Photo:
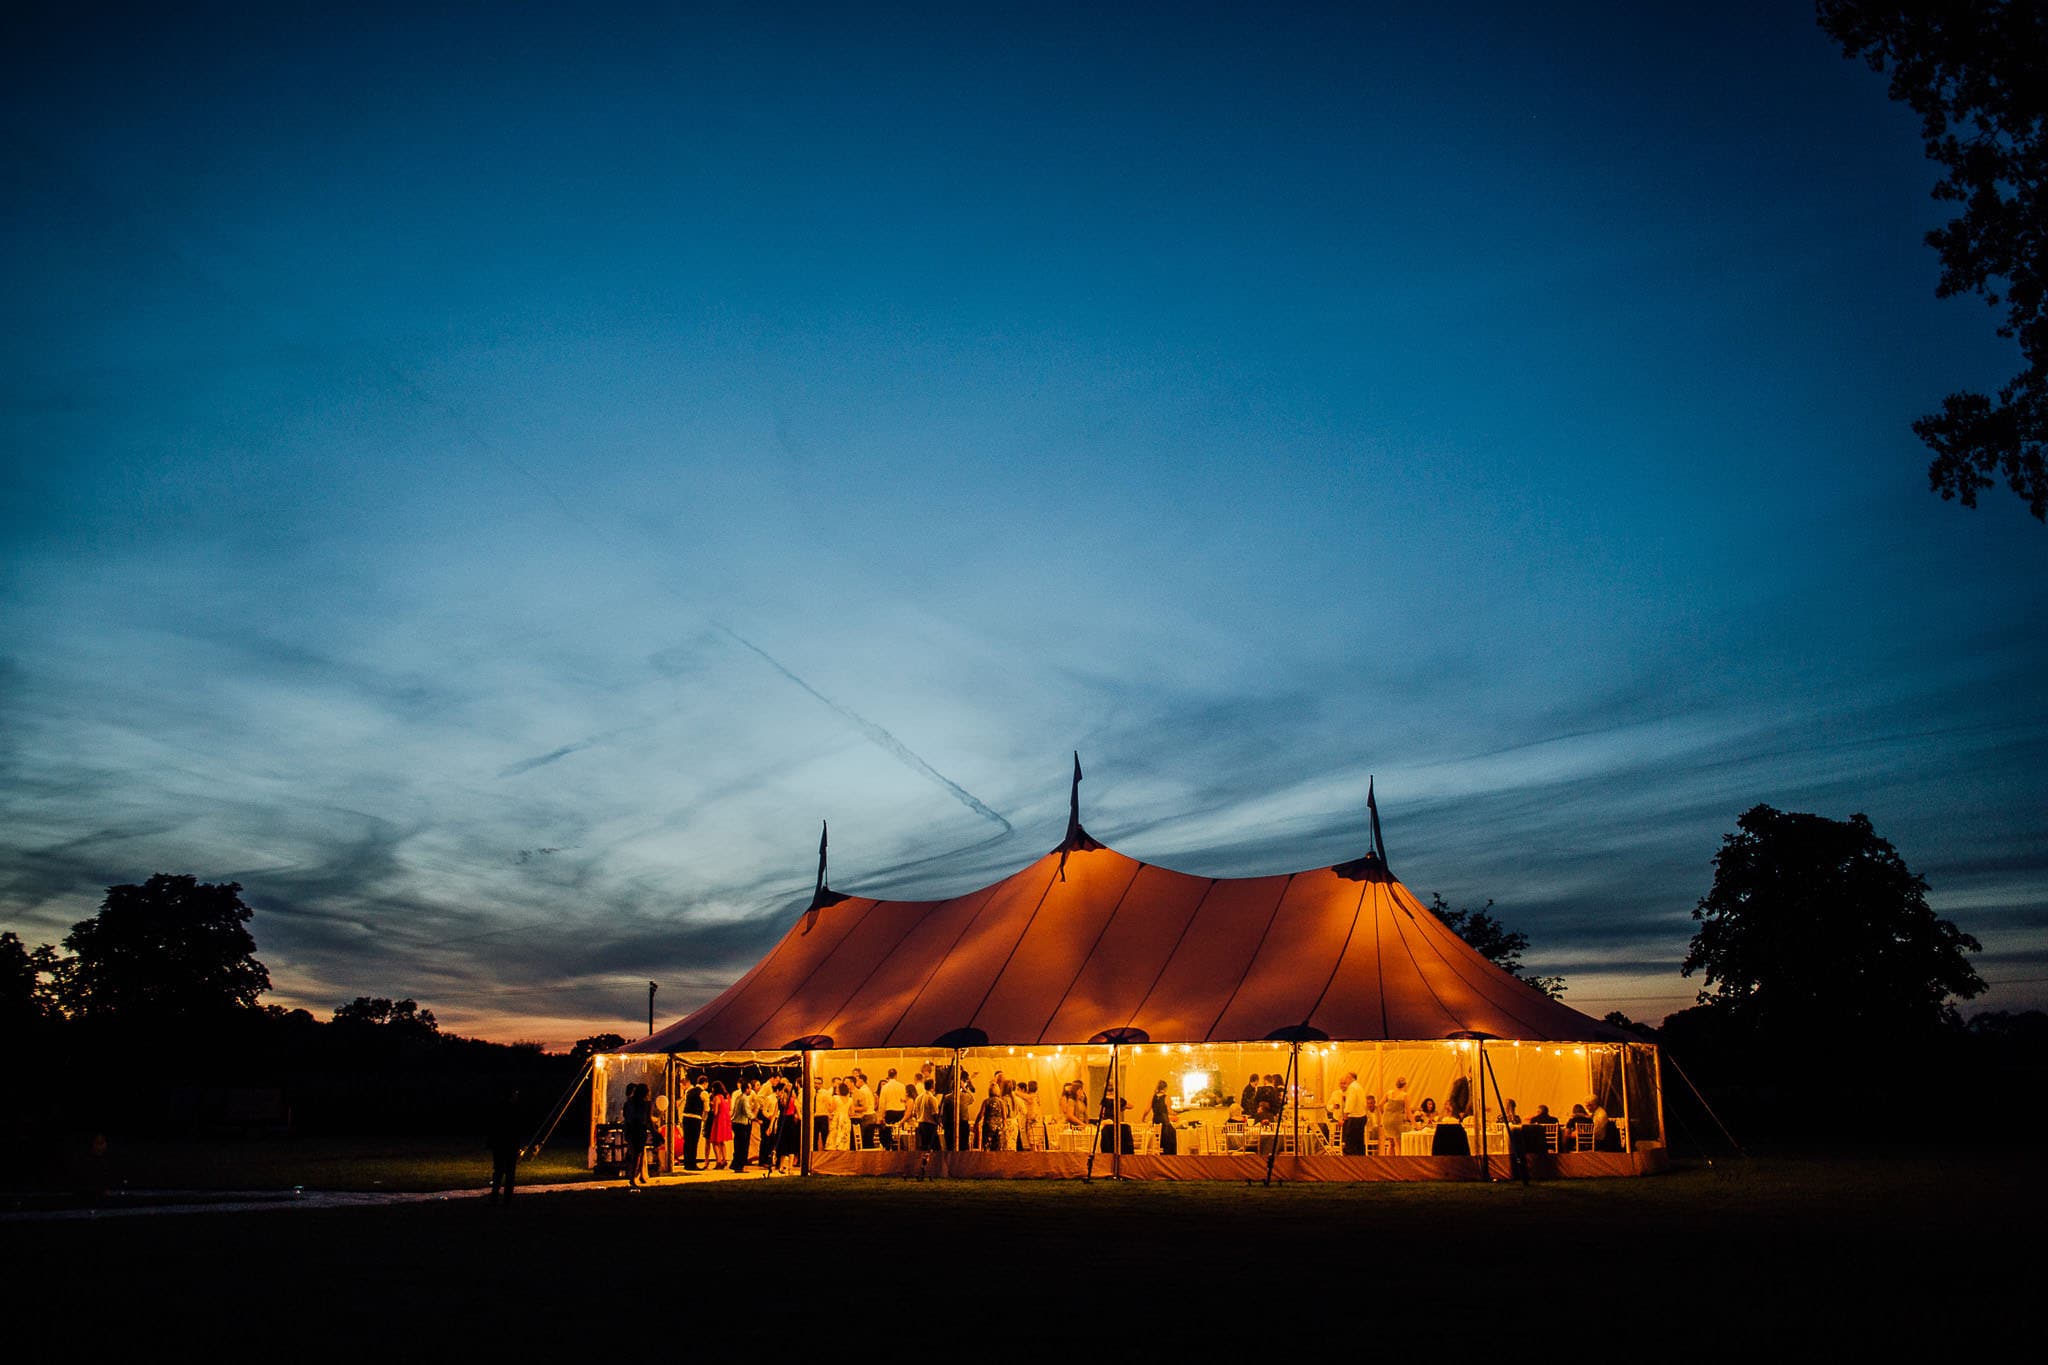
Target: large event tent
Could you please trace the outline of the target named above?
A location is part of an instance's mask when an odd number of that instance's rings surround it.
[[[819,1172],[1030,1176],[1083,1174],[1184,1178],[1474,1178],[1507,1163],[1500,1104],[1511,1097],[1527,1117],[1542,1103],[1561,1118],[1582,1101],[1617,1120],[1603,1151],[1545,1150],[1534,1157],[1541,1174],[1635,1174],[1663,1166],[1660,1078],[1655,1047],[1553,1000],[1488,961],[1435,917],[1388,869],[1373,812],[1374,851],[1352,862],[1284,875],[1228,879],[1191,875],[1133,859],[1088,837],[1075,812],[1062,845],[1001,881],[940,901],[908,901],[839,894],[826,889],[822,845],[816,895],[772,950],[727,990],[685,1018],[598,1062],[593,1090],[593,1157],[601,1119],[616,1119],[626,1079],[673,1097],[686,1069],[747,1064],[803,1077],[802,1091],[859,1067],[876,1082],[889,1070],[916,1077],[1039,1080],[1048,1115],[1063,1084],[1080,1080],[1091,1096],[1128,1095],[1142,1117],[1163,1081],[1179,1120],[1177,1154],[1156,1155],[1156,1129],[1136,1123],[1135,1153],[1096,1153],[1096,1131],[1040,1132],[1029,1151],[828,1150],[805,1121],[804,1167]],[[1329,1094],[1352,1072],[1377,1096],[1404,1079],[1411,1098],[1471,1095],[1465,1157],[1429,1155],[1442,1146],[1417,1128],[1363,1156],[1338,1156],[1324,1125]],[[1228,1099],[1249,1075],[1280,1074],[1292,1102],[1276,1124],[1233,1122]]]

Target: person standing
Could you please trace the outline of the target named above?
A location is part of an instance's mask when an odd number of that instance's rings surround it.
[[[1367,1134],[1370,1106],[1364,1083],[1356,1073],[1347,1073],[1343,1081],[1342,1116],[1342,1152],[1349,1157],[1367,1155]]]
[[[782,1080],[778,1077],[757,1091],[757,1110],[755,1130],[759,1146],[759,1165],[771,1174],[777,1164],[778,1132],[781,1116],[781,1092]]]
[[[513,1193],[517,1161],[520,1153],[521,1140],[518,1089],[511,1089],[504,1094],[492,1112],[486,1141],[494,1159],[489,1198],[496,1203],[502,1193],[503,1202],[509,1203]]]
[[[852,1088],[846,1080],[840,1079],[834,1083],[830,1112],[830,1127],[827,1145],[830,1150],[850,1150],[853,1142],[852,1109]]]
[[[637,1188],[645,1184],[645,1153],[651,1122],[651,1106],[647,1096],[648,1088],[643,1083],[629,1083],[622,1109],[622,1131],[626,1147],[626,1160],[629,1186]]]
[[[684,1170],[693,1172],[699,1169],[698,1153],[703,1131],[708,1095],[705,1076],[700,1073],[695,1077],[682,1102],[681,1137]]]
[[[731,1120],[731,1098],[722,1081],[713,1081],[710,1087],[711,1127],[710,1140],[712,1169],[722,1167],[726,1162],[728,1145],[732,1140],[734,1132]]]
[[[744,1080],[737,1083],[732,1098],[731,1119],[734,1153],[730,1168],[736,1172],[743,1172],[750,1157],[753,1126],[757,1106],[756,1081]]]
[[[1389,1150],[1394,1155],[1402,1155],[1402,1139],[1408,1125],[1409,1113],[1408,1082],[1406,1076],[1397,1077],[1394,1089],[1387,1094],[1381,1106],[1381,1128]]]
[[[857,1136],[857,1146],[863,1151],[877,1146],[876,1134],[877,1116],[875,1096],[864,1073],[857,1069],[854,1073],[855,1083],[852,1095],[852,1118]]]
[[[801,1133],[802,1115],[798,1097],[799,1089],[797,1082],[788,1082],[782,1089],[783,1108],[778,1130],[778,1169],[786,1171],[801,1164]]]
[[[1177,1155],[1177,1133],[1173,1123],[1167,1082],[1162,1080],[1157,1083],[1151,1102],[1151,1122],[1157,1126],[1159,1137],[1158,1150],[1161,1155]]]
[[[903,1120],[906,1101],[906,1087],[898,1078],[896,1068],[890,1068],[878,1089],[877,1100],[881,1118],[880,1139],[882,1147],[889,1150],[896,1150],[896,1128]]]

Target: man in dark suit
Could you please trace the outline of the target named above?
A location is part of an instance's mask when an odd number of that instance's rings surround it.
[[[706,1106],[706,1076],[698,1074],[683,1098],[681,1129],[683,1148],[683,1166],[686,1171],[698,1171],[698,1152]]]
[[[1283,1110],[1281,1079],[1278,1075],[1269,1075],[1264,1078],[1264,1083],[1256,1087],[1254,1095],[1254,1106],[1248,1109],[1248,1114],[1259,1122],[1277,1122]]]

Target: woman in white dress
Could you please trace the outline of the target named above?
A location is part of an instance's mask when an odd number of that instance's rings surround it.
[[[835,1085],[830,1103],[830,1125],[827,1144],[829,1150],[842,1151],[852,1149],[851,1094],[846,1083],[842,1080]]]
[[[1407,1077],[1397,1077],[1394,1089],[1387,1094],[1381,1105],[1381,1128],[1389,1153],[1397,1155],[1402,1154],[1401,1140],[1409,1122],[1409,1102]]]

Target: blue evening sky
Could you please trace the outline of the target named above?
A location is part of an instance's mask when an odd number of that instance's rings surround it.
[[[1974,514],[1931,497],[1910,421],[1954,388],[1995,386],[2019,365],[1981,300],[1935,300],[1932,181],[1911,116],[1790,2],[1700,8],[1490,5],[1426,17],[1279,7],[435,7],[50,8],[0,34],[5,327],[0,342],[0,926],[53,942],[113,884],[168,870],[242,881],[278,1001],[326,1011],[356,994],[414,996],[459,1030],[556,1043],[640,1019],[649,978],[672,1018],[743,971],[808,896],[819,818],[830,818],[838,888],[943,895],[1013,871],[1059,839],[1074,748],[1090,831],[1134,856],[1210,875],[1286,871],[1359,853],[1367,775],[1375,775],[1393,867],[1419,894],[1497,906],[1580,1009],[1658,1019],[1698,989],[1676,973],[1720,838],[1750,804],[1871,817],[1983,951],[1992,1009],[2048,1002],[2044,530],[2001,488]]]

